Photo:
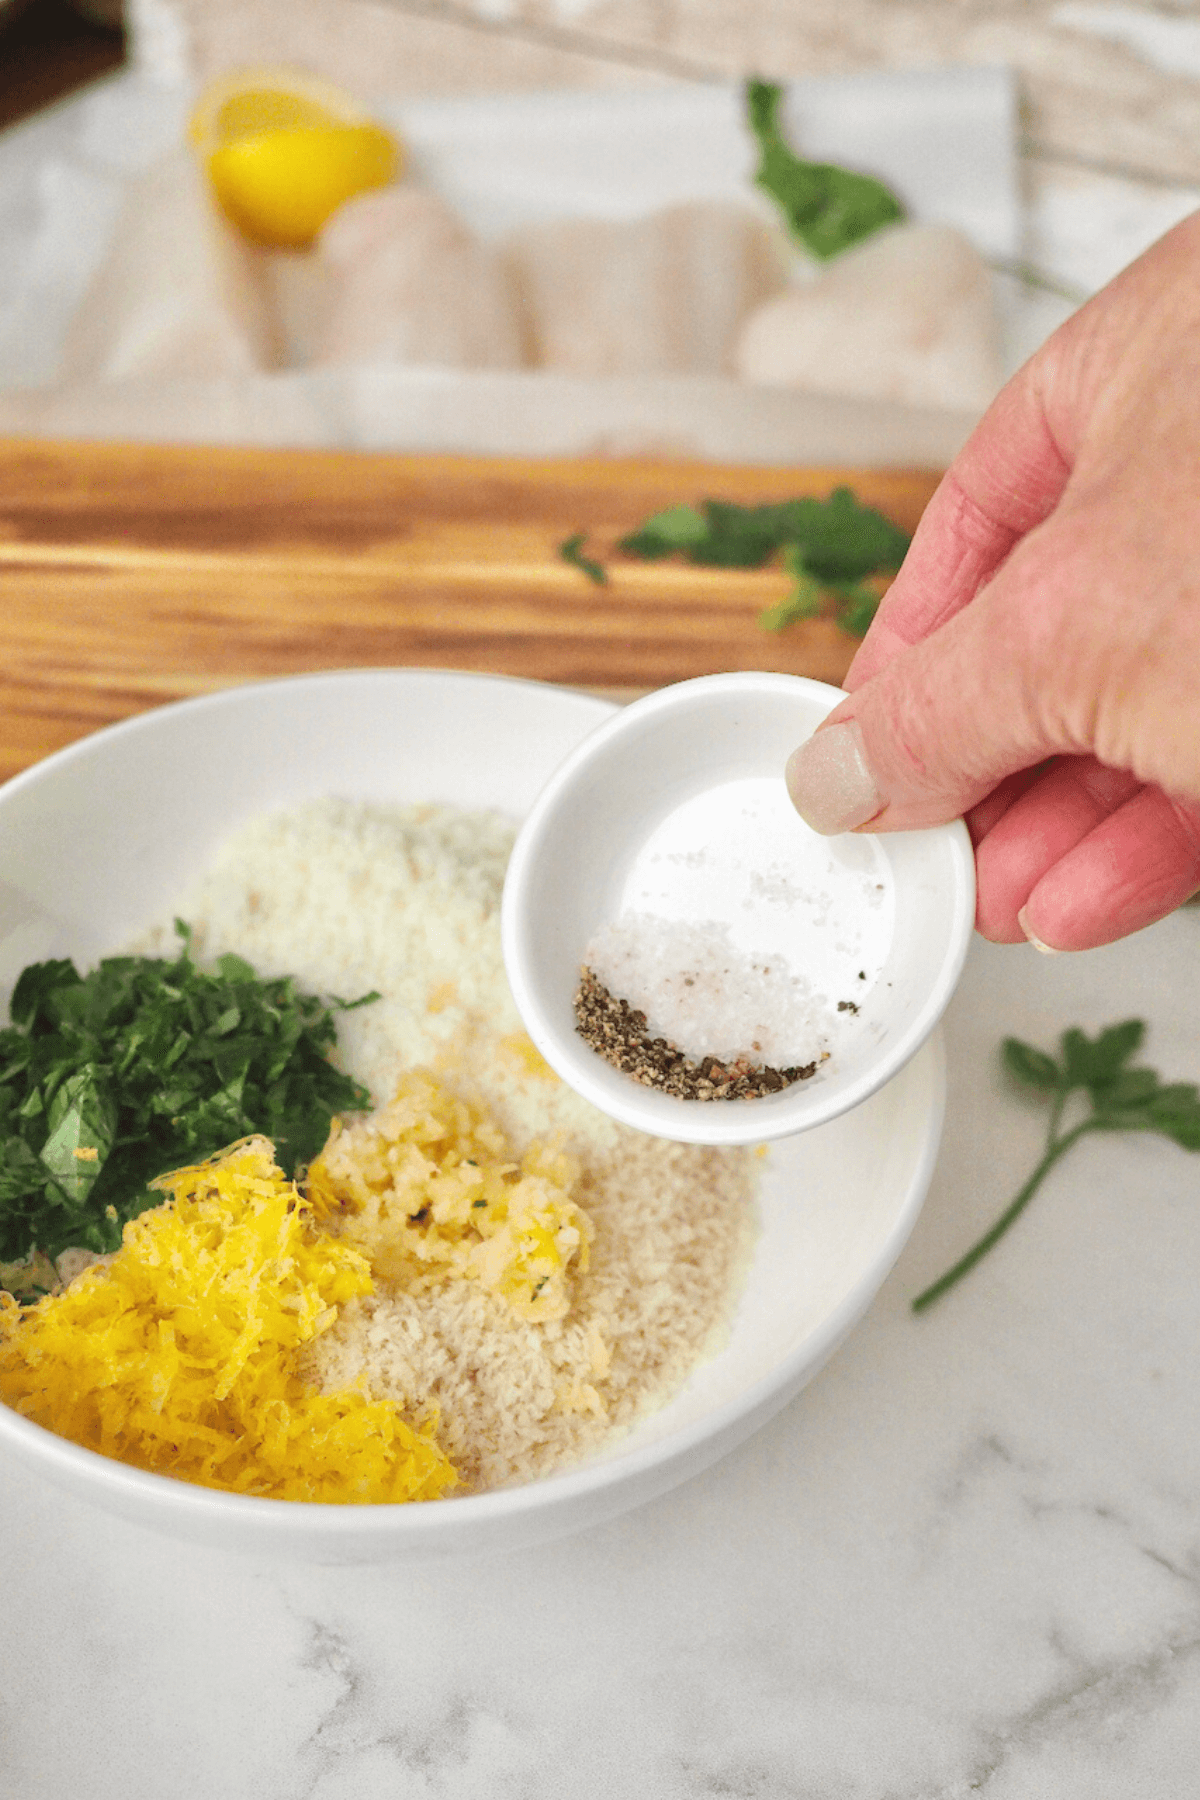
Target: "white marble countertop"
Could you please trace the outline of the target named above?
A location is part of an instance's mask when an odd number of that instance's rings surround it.
[[[739,1800],[1191,1800],[1200,1708],[1200,1160],[1156,1138],[1086,1139],[1054,1174],[1013,1232],[955,1293],[918,1319],[907,1304],[999,1211],[1038,1157],[1042,1114],[999,1076],[995,1048],[1007,1032],[1051,1045],[1063,1027],[1142,1015],[1151,1025],[1146,1059],[1175,1079],[1200,1079],[1196,1024],[1200,911],[1186,911],[1121,946],[1072,958],[976,945],[947,1020],[951,1094],[942,1156],[916,1234],[866,1319],[820,1376],[779,1418],[712,1472],[613,1525],[528,1555],[354,1569],[274,1565],[159,1539],[68,1499],[21,1470],[0,1466],[0,1578],[6,1626],[0,1657],[0,1796],[8,1800]],[[1200,200],[1177,168],[1105,167],[1092,142],[1077,159],[1060,148],[1028,159],[1031,261],[1089,291]],[[1169,93],[1195,74],[1180,36]],[[1031,340],[1067,309],[1049,295]]]
[[[943,1154],[915,1236],[868,1316],[836,1358],[783,1415],[713,1471],[618,1523],[540,1551],[487,1559],[341,1569],[256,1562],[163,1540],[95,1512],[16,1470],[0,1467],[0,1564],[5,1620],[0,1793],[38,1800],[601,1800],[802,1800],[1088,1800],[1195,1795],[1195,1725],[1200,1715],[1200,1442],[1195,1429],[1200,1336],[1200,1161],[1160,1139],[1085,1140],[1059,1168],[1014,1231],[955,1293],[918,1319],[907,1302],[988,1223],[1034,1163],[1045,1121],[998,1076],[995,1049],[1005,1032],[1052,1044],[1062,1027],[1143,1015],[1151,1026],[1146,1059],[1176,1078],[1200,1075],[1195,1025],[1200,913],[1187,911],[1122,946],[1069,959],[977,944],[948,1018],[950,1102]]]

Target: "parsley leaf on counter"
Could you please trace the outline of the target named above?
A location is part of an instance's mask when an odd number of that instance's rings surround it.
[[[839,487],[825,500],[807,497],[755,506],[708,499],[695,506],[682,503],[651,516],[634,532],[617,541],[617,550],[641,560],[660,560],[675,554],[696,565],[718,568],[759,568],[780,552],[794,585],[789,597],[760,614],[760,625],[778,631],[797,620],[823,615],[831,603],[837,622],[856,636],[866,633],[880,598],[878,577],[890,578],[902,562],[910,541],[908,535],[875,509],[860,504],[849,488]],[[559,555],[597,583],[608,580],[603,565],[583,553],[584,534],[577,534],[559,546]]]
[[[44,1259],[72,1246],[103,1253],[120,1245],[122,1223],[157,1202],[146,1190],[147,1181],[173,1167],[201,1160],[239,1137],[260,1131],[274,1140],[287,1174],[314,1157],[325,1141],[334,1112],[367,1108],[370,1095],[326,1060],[337,1036],[330,1007],[366,1004],[375,994],[350,1003],[301,994],[290,977],[262,981],[239,956],[223,956],[212,973],[201,972],[190,959],[187,926],[176,922],[184,946],[174,960],[127,956],[106,959],[84,977],[66,960],[30,965],[17,982],[10,1005],[11,1026],[0,1030],[0,1262],[26,1261],[35,1247]]]
[[[779,205],[794,238],[818,259],[829,259],[885,225],[905,218],[904,208],[894,194],[879,180],[837,166],[807,161],[797,156],[786,142],[778,125],[778,110],[782,92],[780,86],[753,79],[746,84],[746,117],[759,146],[760,160],[755,183]]]
[[[1014,1223],[1053,1166],[1082,1136],[1094,1132],[1141,1131],[1164,1135],[1188,1151],[1200,1150],[1200,1097],[1194,1084],[1162,1083],[1154,1070],[1128,1063],[1144,1039],[1145,1024],[1135,1018],[1107,1028],[1092,1039],[1076,1028],[1061,1036],[1059,1059],[1016,1038],[1004,1039],[1002,1054],[1010,1078],[1045,1095],[1051,1109],[1044,1154],[1030,1177],[987,1233],[951,1268],[912,1301],[913,1311],[922,1311],[965,1276]],[[1072,1096],[1082,1096],[1089,1110],[1064,1130],[1064,1110]]]

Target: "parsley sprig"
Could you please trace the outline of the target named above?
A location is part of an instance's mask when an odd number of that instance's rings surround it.
[[[1140,1131],[1161,1134],[1189,1151],[1200,1150],[1200,1096],[1192,1083],[1163,1083],[1154,1069],[1129,1064],[1145,1036],[1145,1022],[1133,1018],[1104,1029],[1093,1039],[1075,1027],[1062,1033],[1058,1058],[1016,1038],[1005,1038],[1002,1048],[1003,1063],[1012,1080],[1043,1095],[1051,1104],[1044,1155],[1022,1188],[984,1236],[956,1263],[912,1301],[913,1311],[923,1311],[967,1274],[1012,1226],[1056,1163],[1085,1135],[1100,1132]],[[1077,1100],[1086,1107],[1082,1117],[1066,1122]]]
[[[616,544],[621,553],[642,560],[661,560],[676,554],[695,565],[722,568],[759,568],[779,553],[792,579],[792,591],[783,601],[764,610],[758,622],[766,629],[779,630],[798,620],[818,616],[831,608],[839,624],[854,635],[864,635],[879,603],[881,586],[898,568],[909,546],[909,536],[874,508],[862,505],[844,485],[824,500],[806,497],[755,506],[706,498],[699,506],[680,504],[657,513]],[[585,535],[579,532],[560,544],[559,555],[597,583],[608,580],[603,565],[584,553]]]
[[[777,203],[793,237],[816,257],[826,261],[890,223],[904,219],[904,208],[895,194],[876,178],[833,165],[813,162],[798,157],[785,140],[777,120],[782,91],[778,85],[750,79],[745,90],[747,120],[758,146],[760,159],[754,182]]]
[[[337,1035],[331,1007],[366,1004],[375,994],[351,1003],[301,993],[292,978],[261,980],[240,956],[223,955],[212,972],[201,972],[190,958],[188,926],[176,921],[183,948],[175,959],[114,956],[82,976],[68,959],[26,967],[11,996],[11,1025],[0,1031],[0,1262],[54,1257],[70,1246],[105,1252],[119,1246],[123,1223],[154,1203],[146,1184],[167,1169],[203,1159],[239,1137],[260,1131],[274,1140],[286,1173],[309,1161],[324,1144],[334,1112],[368,1107],[368,1092],[327,1060]]]

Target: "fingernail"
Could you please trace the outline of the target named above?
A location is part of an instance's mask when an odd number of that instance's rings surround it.
[[[883,809],[884,801],[867,760],[862,732],[855,721],[820,729],[789,757],[784,774],[792,804],[811,828],[824,835],[836,835],[863,825]]]
[[[1055,955],[1060,953],[1055,947],[1048,944],[1038,937],[1029,924],[1025,907],[1017,913],[1017,920],[1028,941],[1036,950],[1046,955]]]

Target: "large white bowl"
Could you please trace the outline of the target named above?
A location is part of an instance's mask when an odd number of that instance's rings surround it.
[[[69,954],[83,963],[111,950],[170,906],[227,834],[244,819],[318,795],[492,806],[520,819],[560,762],[614,710],[604,702],[542,685],[461,674],[399,670],[329,674],[237,689],[153,712],[72,746],[0,788],[0,999],[28,961]],[[932,1171],[942,1120],[945,1069],[936,1035],[889,1084],[848,1115],[772,1148],[765,1161],[758,1248],[726,1347],[696,1372],[680,1394],[597,1461],[526,1487],[411,1506],[344,1507],[262,1500],[208,1490],[133,1469],[71,1444],[0,1405],[0,1455],[20,1460],[61,1486],[135,1522],[223,1547],[332,1562],[524,1547],[600,1522],[665,1491],[718,1460],[782,1407],[822,1365],[869,1305],[913,1227]]]

